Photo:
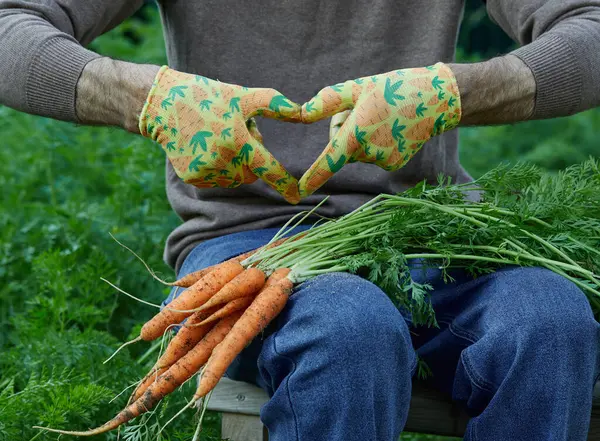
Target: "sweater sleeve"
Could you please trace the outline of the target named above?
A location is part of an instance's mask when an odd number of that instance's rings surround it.
[[[600,0],[487,0],[487,7],[490,17],[500,25],[509,36],[523,46],[511,53],[520,58],[533,72],[537,87],[535,108],[532,119],[548,118],[568,115],[600,105],[600,15]]]
[[[111,29],[139,9],[144,0],[96,0],[90,1],[68,0],[0,0],[0,75],[0,103],[25,112],[70,121],[76,121],[75,103],[77,82],[86,64],[99,55],[82,47],[101,34]]]

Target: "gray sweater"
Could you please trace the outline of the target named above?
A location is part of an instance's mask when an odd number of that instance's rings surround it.
[[[274,87],[301,104],[322,87],[345,80],[396,69],[452,61],[463,8],[462,0],[265,0],[258,2],[227,0],[165,0],[160,3],[170,67],[245,86]],[[294,207],[260,181],[234,189],[197,189],[180,181],[167,162],[166,179],[168,200],[184,222],[169,236],[165,250],[165,260],[175,268],[199,241],[229,233],[280,225],[296,213],[314,206],[325,194],[332,195],[320,211],[327,216],[337,216],[348,212],[378,194],[398,192],[425,178],[433,180],[442,172],[462,183],[470,178],[458,162],[457,130],[432,138],[403,169],[390,173],[371,165],[356,163],[344,167],[318,193]],[[141,6],[142,0],[0,0],[0,103],[27,112],[75,122],[75,85],[86,63],[98,56],[83,47],[128,17]],[[600,104],[600,0],[487,0],[489,15],[514,39],[524,46],[514,52],[532,69],[537,83],[535,118],[568,115]],[[310,126],[288,124],[267,120],[258,120],[267,147],[298,179],[325,146],[329,137],[327,121]]]

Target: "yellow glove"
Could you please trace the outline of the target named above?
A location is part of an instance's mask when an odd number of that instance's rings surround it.
[[[257,115],[288,121],[300,121],[300,106],[290,101],[274,89],[250,88],[220,82],[200,76],[179,72],[163,66],[158,73],[140,116],[139,127],[141,134],[160,143],[179,177],[188,183],[200,188],[211,187],[224,187],[231,188],[251,183],[260,178],[277,191],[290,203],[299,203],[298,183],[263,145],[259,132],[251,118]]]
[[[304,197],[313,193],[347,163],[356,161],[375,164],[389,171],[397,170],[407,163],[429,138],[458,126],[461,117],[460,98],[456,80],[449,67],[441,62],[429,67],[398,70],[370,77],[360,78],[324,88],[313,98],[302,106],[302,122],[310,123],[330,117],[349,109],[349,115],[338,130],[339,121],[332,121],[331,131],[334,135],[324,151],[299,181],[300,196]]]

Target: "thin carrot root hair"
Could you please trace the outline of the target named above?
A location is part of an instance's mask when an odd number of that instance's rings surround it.
[[[120,347],[116,349],[110,357],[103,362],[103,365],[107,363],[119,353],[123,348],[127,346],[138,342],[142,340],[142,336],[139,336],[127,342],[123,343]],[[165,331],[166,334],[166,332],[170,327],[173,327],[177,325],[170,325]],[[165,334],[163,334],[163,338],[164,336]]]
[[[157,434],[157,439],[160,439],[160,435],[165,428],[173,421],[189,408],[193,407],[195,401],[192,399],[181,409],[171,418],[160,428]]]
[[[124,343],[118,348],[116,349],[110,357],[103,362],[103,365],[107,363],[119,353],[123,348],[127,346],[138,342],[141,341],[141,337],[139,336],[134,339]]]
[[[176,282],[168,282],[160,278],[156,274],[142,258],[130,248],[115,238],[113,234],[109,232],[109,234],[114,241],[132,254],[141,262],[152,277],[159,282],[165,285],[170,286],[179,286],[174,284]]]
[[[132,388],[133,387],[139,386],[140,382],[141,381],[138,381],[134,382],[128,386],[127,386],[118,394],[112,398],[109,402],[109,404],[113,402],[126,392],[128,390]]]
[[[162,305],[159,305],[146,301],[135,296],[125,291],[112,283],[106,279],[102,277],[100,279],[115,289],[119,292],[137,301],[146,305],[154,307],[160,309]]]
[[[212,391],[210,391],[207,396],[195,401],[197,408],[202,402],[202,411],[199,418],[195,432],[193,436],[192,441],[198,441],[200,433],[202,429],[202,425],[205,413],[207,409],[212,393]]]

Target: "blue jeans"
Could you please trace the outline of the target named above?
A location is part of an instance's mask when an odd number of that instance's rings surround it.
[[[599,372],[600,325],[596,322],[584,294],[572,283],[550,271],[537,268],[508,267],[475,279],[461,271],[454,271],[452,284],[444,283],[438,270],[414,268],[413,277],[434,287],[431,297],[440,328],[414,327],[377,286],[354,275],[339,273],[318,276],[298,286],[282,313],[237,358],[226,374],[233,379],[254,383],[265,389],[271,398],[261,409],[261,419],[268,429],[271,441],[396,441],[406,422],[417,353],[434,372],[428,383],[464,405],[471,417],[464,439],[472,441],[586,441],[592,403],[592,391]],[[180,271],[180,276],[261,246],[278,230],[268,229],[234,234],[204,242],[190,253]]]

